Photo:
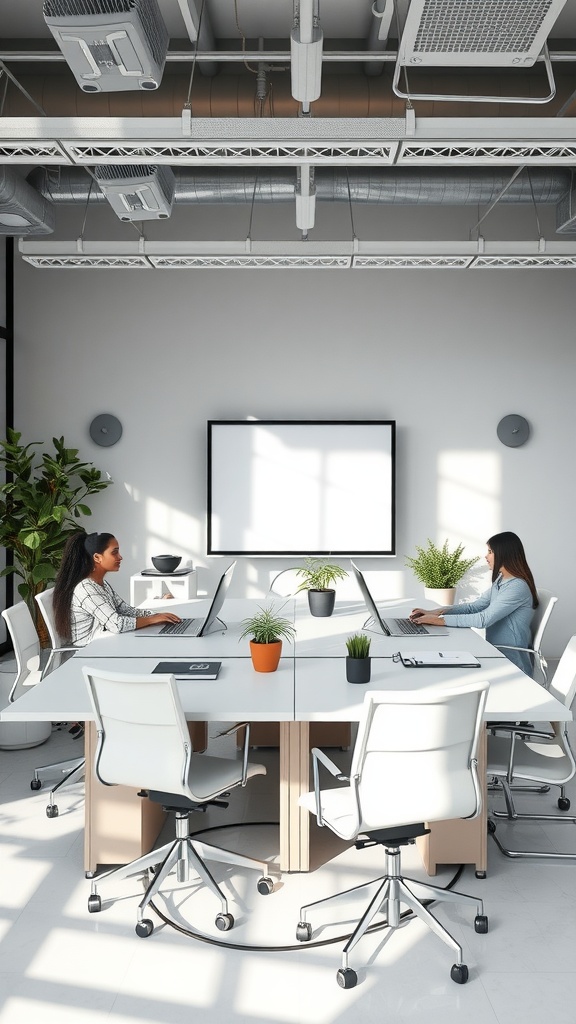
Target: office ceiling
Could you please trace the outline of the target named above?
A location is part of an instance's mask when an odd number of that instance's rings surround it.
[[[81,88],[44,18],[42,0],[0,0],[0,232],[21,236],[20,251],[37,266],[405,266],[576,265],[576,224],[572,215],[572,177],[576,159],[576,0],[354,0],[157,0],[170,41],[157,88]],[[538,46],[538,60],[518,58],[532,27],[543,24],[550,57]],[[119,0],[48,0],[49,14],[92,4],[115,5]],[[420,18],[419,56],[397,60],[407,50],[410,18]],[[343,212],[336,228],[325,230],[327,205]],[[428,59],[438,36],[451,58]],[[159,202],[159,211],[148,216],[146,194]],[[480,30],[491,18],[499,26],[487,36]],[[414,206],[419,206],[420,235],[414,233]],[[222,242],[224,209],[231,234]],[[98,209],[98,232],[87,211]],[[460,28],[454,29],[454,9],[459,11]],[[203,229],[195,238],[194,214]],[[149,0],[125,0],[135,8]],[[474,26],[474,45],[465,46]]]

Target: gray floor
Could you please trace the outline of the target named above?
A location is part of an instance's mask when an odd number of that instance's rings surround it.
[[[573,1024],[576,1019],[576,862],[514,862],[503,858],[490,839],[488,879],[478,881],[467,867],[457,888],[483,897],[491,925],[488,935],[477,935],[472,928],[472,912],[441,906],[436,912],[462,944],[471,975],[467,985],[457,986],[448,977],[454,954],[416,920],[407,921],[397,933],[381,932],[364,937],[352,960],[359,973],[359,986],[347,992],[335,983],[342,943],[294,947],[299,904],[375,877],[383,869],[377,850],[344,850],[324,831],[315,849],[316,870],[307,875],[284,875],[270,897],[257,894],[253,874],[215,865],[214,872],[229,893],[236,924],[231,933],[219,933],[213,924],[218,908],[213,898],[193,885],[180,890],[176,883],[158,903],[184,930],[178,931],[151,914],[156,923],[154,934],[144,941],[133,933],[139,883],[132,879],[103,887],[103,912],[90,916],[85,908],[89,887],[82,870],[83,800],[81,784],[60,793],[58,818],[45,817],[46,791],[31,793],[32,767],[63,755],[76,756],[79,744],[65,732],[54,732],[47,744],[29,751],[0,752],[0,808],[2,863],[0,905],[0,1024],[82,1024],[201,1021],[205,1024],[339,1024],[357,1018],[365,1022],[425,1021],[429,1024],[539,1024],[547,1018],[557,1024]],[[215,841],[267,859],[273,872],[278,839],[274,823],[277,817],[277,753],[258,750],[252,757],[267,763],[268,775],[232,797],[229,810],[199,817],[197,827],[241,825],[213,833]],[[547,826],[499,826],[499,831],[513,829],[515,842],[539,843],[544,848],[576,852],[576,829],[570,824]],[[314,941],[345,935],[357,909],[349,902],[316,915]],[[409,850],[405,871],[424,878],[416,851]],[[554,810],[556,794],[522,801]],[[185,931],[193,930],[217,944],[192,938]],[[450,882],[452,870],[438,875],[441,885]],[[576,809],[576,786],[568,789]]]

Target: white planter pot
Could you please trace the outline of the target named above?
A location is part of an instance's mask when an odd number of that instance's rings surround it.
[[[431,588],[425,588],[424,593],[425,599],[435,602],[438,606],[451,606],[454,604],[456,592],[456,587],[452,588],[439,589]]]

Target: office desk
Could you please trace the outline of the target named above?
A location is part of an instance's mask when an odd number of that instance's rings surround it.
[[[372,658],[372,681],[366,686],[346,683],[343,648],[333,657],[322,657],[317,632],[331,653],[333,639],[354,622],[360,627],[366,616],[362,605],[345,608],[330,620],[306,617],[290,602],[282,602],[287,617],[293,608],[299,630],[295,648],[288,644],[277,674],[255,674],[248,656],[247,639],[239,645],[240,620],[263,601],[227,601],[224,610],[229,627],[225,634],[215,633],[205,638],[138,637],[130,633],[99,638],[4,711],[0,717],[7,720],[90,720],[92,716],[81,670],[83,664],[97,664],[122,671],[149,672],[158,660],[194,657],[216,657],[223,662],[219,680],[187,682],[180,686],[185,714],[190,719],[214,721],[280,721],[280,864],[283,871],[308,871],[310,815],[298,806],[299,795],[309,789],[309,721],[357,721],[366,689],[421,687],[449,679],[488,678],[491,684],[486,713],[486,719],[550,721],[571,718],[567,710],[537,683],[521,673],[495,649],[487,645],[491,657],[480,656],[481,669],[407,669],[393,663],[390,655],[398,649],[413,650],[414,640],[378,638],[375,647],[390,644],[388,656]],[[116,863],[140,853],[103,854],[102,835],[109,847],[117,824],[103,818],[94,780],[88,777],[86,805],[86,871],[93,871],[97,863]],[[466,629],[453,630],[458,639],[454,649],[469,650],[478,642],[484,651],[486,641]],[[476,825],[483,828],[482,848],[466,853],[466,862],[475,863],[478,871],[485,870],[485,828],[479,818]],[[87,729],[87,763],[93,764],[93,730]],[[151,843],[156,838],[143,825],[136,842]],[[127,820],[126,810],[116,819],[121,832]],[[447,647],[450,637],[436,638],[440,650]],[[319,656],[303,656],[311,643]],[[428,638],[424,638],[422,649],[434,649]],[[145,802],[131,797],[140,809]],[[428,870],[435,870],[433,855]]]

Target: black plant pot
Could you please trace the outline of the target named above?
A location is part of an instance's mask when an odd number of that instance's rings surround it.
[[[309,608],[312,615],[318,617],[327,617],[333,614],[335,602],[335,590],[311,590],[308,590],[308,598]]]
[[[371,675],[371,661],[370,657],[364,658],[353,658],[347,655],[346,660],[346,677],[348,682],[353,683],[369,683]]]

